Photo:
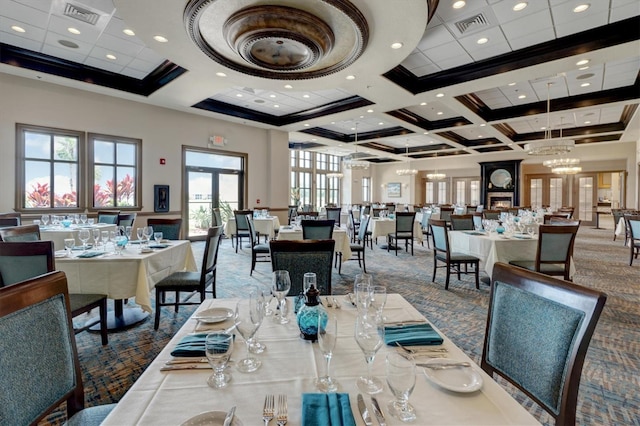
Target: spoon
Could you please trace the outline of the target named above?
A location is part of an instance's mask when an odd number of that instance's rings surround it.
[[[236,406],[233,406],[229,411],[226,416],[224,420],[223,426],[230,426],[233,419],[236,408]]]

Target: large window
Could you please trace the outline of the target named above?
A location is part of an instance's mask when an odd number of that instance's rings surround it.
[[[453,202],[457,204],[470,205],[478,206],[480,198],[480,183],[479,178],[475,177],[473,178],[454,178],[452,179],[454,187],[454,197]]]
[[[371,178],[369,177],[362,177],[362,201],[366,203],[370,203],[371,201]]]
[[[290,150],[291,178],[291,204],[310,205],[316,210],[330,203],[340,205],[340,179],[336,177],[328,177],[327,174],[333,172],[339,172],[340,168],[340,157],[321,153],[297,150]]]

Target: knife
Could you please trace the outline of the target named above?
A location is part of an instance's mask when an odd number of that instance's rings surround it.
[[[386,423],[384,415],[378,403],[377,399],[373,396],[371,398],[374,413],[378,421],[380,426],[386,426]]]
[[[373,426],[373,424],[372,420],[365,403],[362,394],[358,394],[357,399],[358,407],[361,415],[364,421],[366,426]]]
[[[169,365],[165,365],[160,368],[160,371],[168,371],[183,370],[206,369],[211,369],[211,366],[209,364],[199,363],[194,363],[192,364],[187,364]]]
[[[229,411],[226,416],[224,420],[223,426],[230,426],[233,419],[236,408],[236,406],[233,406]]]

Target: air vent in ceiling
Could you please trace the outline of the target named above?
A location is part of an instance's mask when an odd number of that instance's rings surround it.
[[[495,27],[499,22],[490,6],[488,6],[481,9],[477,9],[471,12],[471,14],[461,17],[461,19],[456,22],[447,22],[446,24],[454,36],[459,37],[463,37]]]
[[[75,5],[71,3],[66,3],[65,8],[63,13],[64,15],[86,23],[91,25],[95,25],[100,17],[100,15],[82,7]]]
[[[482,28],[490,27],[491,25],[486,16],[482,13],[457,22],[455,24],[456,27],[461,34],[466,34],[470,32],[474,32]]]

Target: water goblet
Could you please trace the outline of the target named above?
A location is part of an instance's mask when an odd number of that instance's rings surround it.
[[[281,324],[285,324],[289,322],[285,309],[286,309],[286,302],[285,298],[289,291],[291,286],[289,272],[284,270],[278,270],[273,272],[272,277],[272,290],[278,301],[278,306],[280,310],[280,314],[275,316],[275,321]]]
[[[324,392],[335,392],[337,389],[337,382],[330,376],[330,363],[337,339],[337,319],[335,315],[328,315],[327,317],[320,315],[318,319],[318,341],[319,347],[325,359],[325,375],[318,378],[315,383],[317,388]]]
[[[152,226],[145,226],[143,229],[143,236],[147,246],[149,245],[149,242],[154,233],[153,228]]]
[[[35,220],[33,220],[33,224],[36,225],[40,226],[41,222],[41,220],[37,219]]]
[[[87,221],[87,215],[85,214],[80,214],[80,222],[84,225]]]
[[[160,243],[163,238],[163,233],[161,232],[154,232],[153,235],[154,239],[156,242],[156,244],[160,244]]]
[[[257,299],[259,303],[262,310],[262,317],[266,316],[266,312],[267,300],[270,300],[271,296],[270,291],[268,295],[263,289],[258,286],[253,286],[253,291],[255,291]],[[251,353],[258,354],[263,353],[266,349],[266,345],[257,339],[257,330],[253,337],[249,339],[249,350]]]
[[[67,253],[66,252],[67,257],[71,257],[72,255],[72,250],[75,245],[75,239],[73,238],[65,238],[64,241],[64,246]]]
[[[535,235],[535,233],[536,229],[534,225],[527,227],[527,232],[532,239]]]
[[[124,235],[128,238],[126,239],[131,240],[132,232],[132,226],[126,226],[124,229]]]
[[[383,310],[386,303],[387,297],[387,291],[385,286],[378,285],[376,286],[370,286],[370,303],[371,307],[375,309],[378,321],[383,321]]]
[[[389,402],[388,407],[389,413],[394,417],[404,422],[410,422],[416,419],[415,409],[407,402],[415,386],[416,377],[416,369],[414,361],[410,358],[396,352],[392,352],[387,355],[386,360],[386,372],[387,384],[394,395],[395,399]]]
[[[137,238],[140,244],[142,244],[144,237],[144,228],[137,228],[136,231]]]
[[[232,335],[224,332],[214,332],[208,334],[205,339],[205,354],[208,361],[214,372],[207,380],[207,384],[211,387],[216,389],[226,387],[231,379],[230,375],[224,372],[228,363],[233,350],[233,340]]]
[[[90,233],[88,229],[81,229],[78,234],[78,237],[82,243],[83,247],[83,251],[87,251],[87,243],[90,238]]]
[[[44,227],[46,227],[50,219],[50,216],[48,214],[44,214],[41,216],[41,220]]]
[[[79,219],[79,214],[75,213],[76,214],[72,214],[71,218],[72,218],[74,224],[76,225],[78,224],[80,220]]]
[[[357,316],[355,326],[355,339],[364,354],[367,365],[367,376],[361,376],[356,381],[357,387],[363,392],[369,394],[373,394],[381,392],[383,388],[382,381],[372,375],[372,368],[376,353],[382,346],[384,338],[384,325],[371,315],[365,315],[360,312]]]
[[[360,312],[366,312],[370,306],[371,298],[371,289],[372,277],[368,274],[365,273],[356,275],[354,283],[354,293],[356,304],[356,306]]]
[[[101,231],[101,238],[103,246],[105,251],[107,250],[107,243],[111,242],[112,240],[110,235],[110,231]]]
[[[113,239],[114,243],[114,250],[117,255],[122,255],[122,253],[126,245],[127,241],[127,240],[125,236],[118,235]]]
[[[94,243],[94,247],[97,248],[99,245],[100,240],[101,236],[101,232],[100,229],[93,229],[92,231]],[[104,244],[104,241],[103,242]]]
[[[93,218],[89,218],[88,217],[87,222],[89,225],[93,225],[95,221],[95,219]]]
[[[258,330],[263,318],[263,310],[257,298],[257,294],[253,291],[249,293],[249,298],[240,300],[236,305],[235,318],[236,329],[245,341],[247,348],[247,357],[237,362],[237,369],[242,372],[247,373],[255,371],[261,366],[261,361],[251,356],[250,347],[250,340]]]

